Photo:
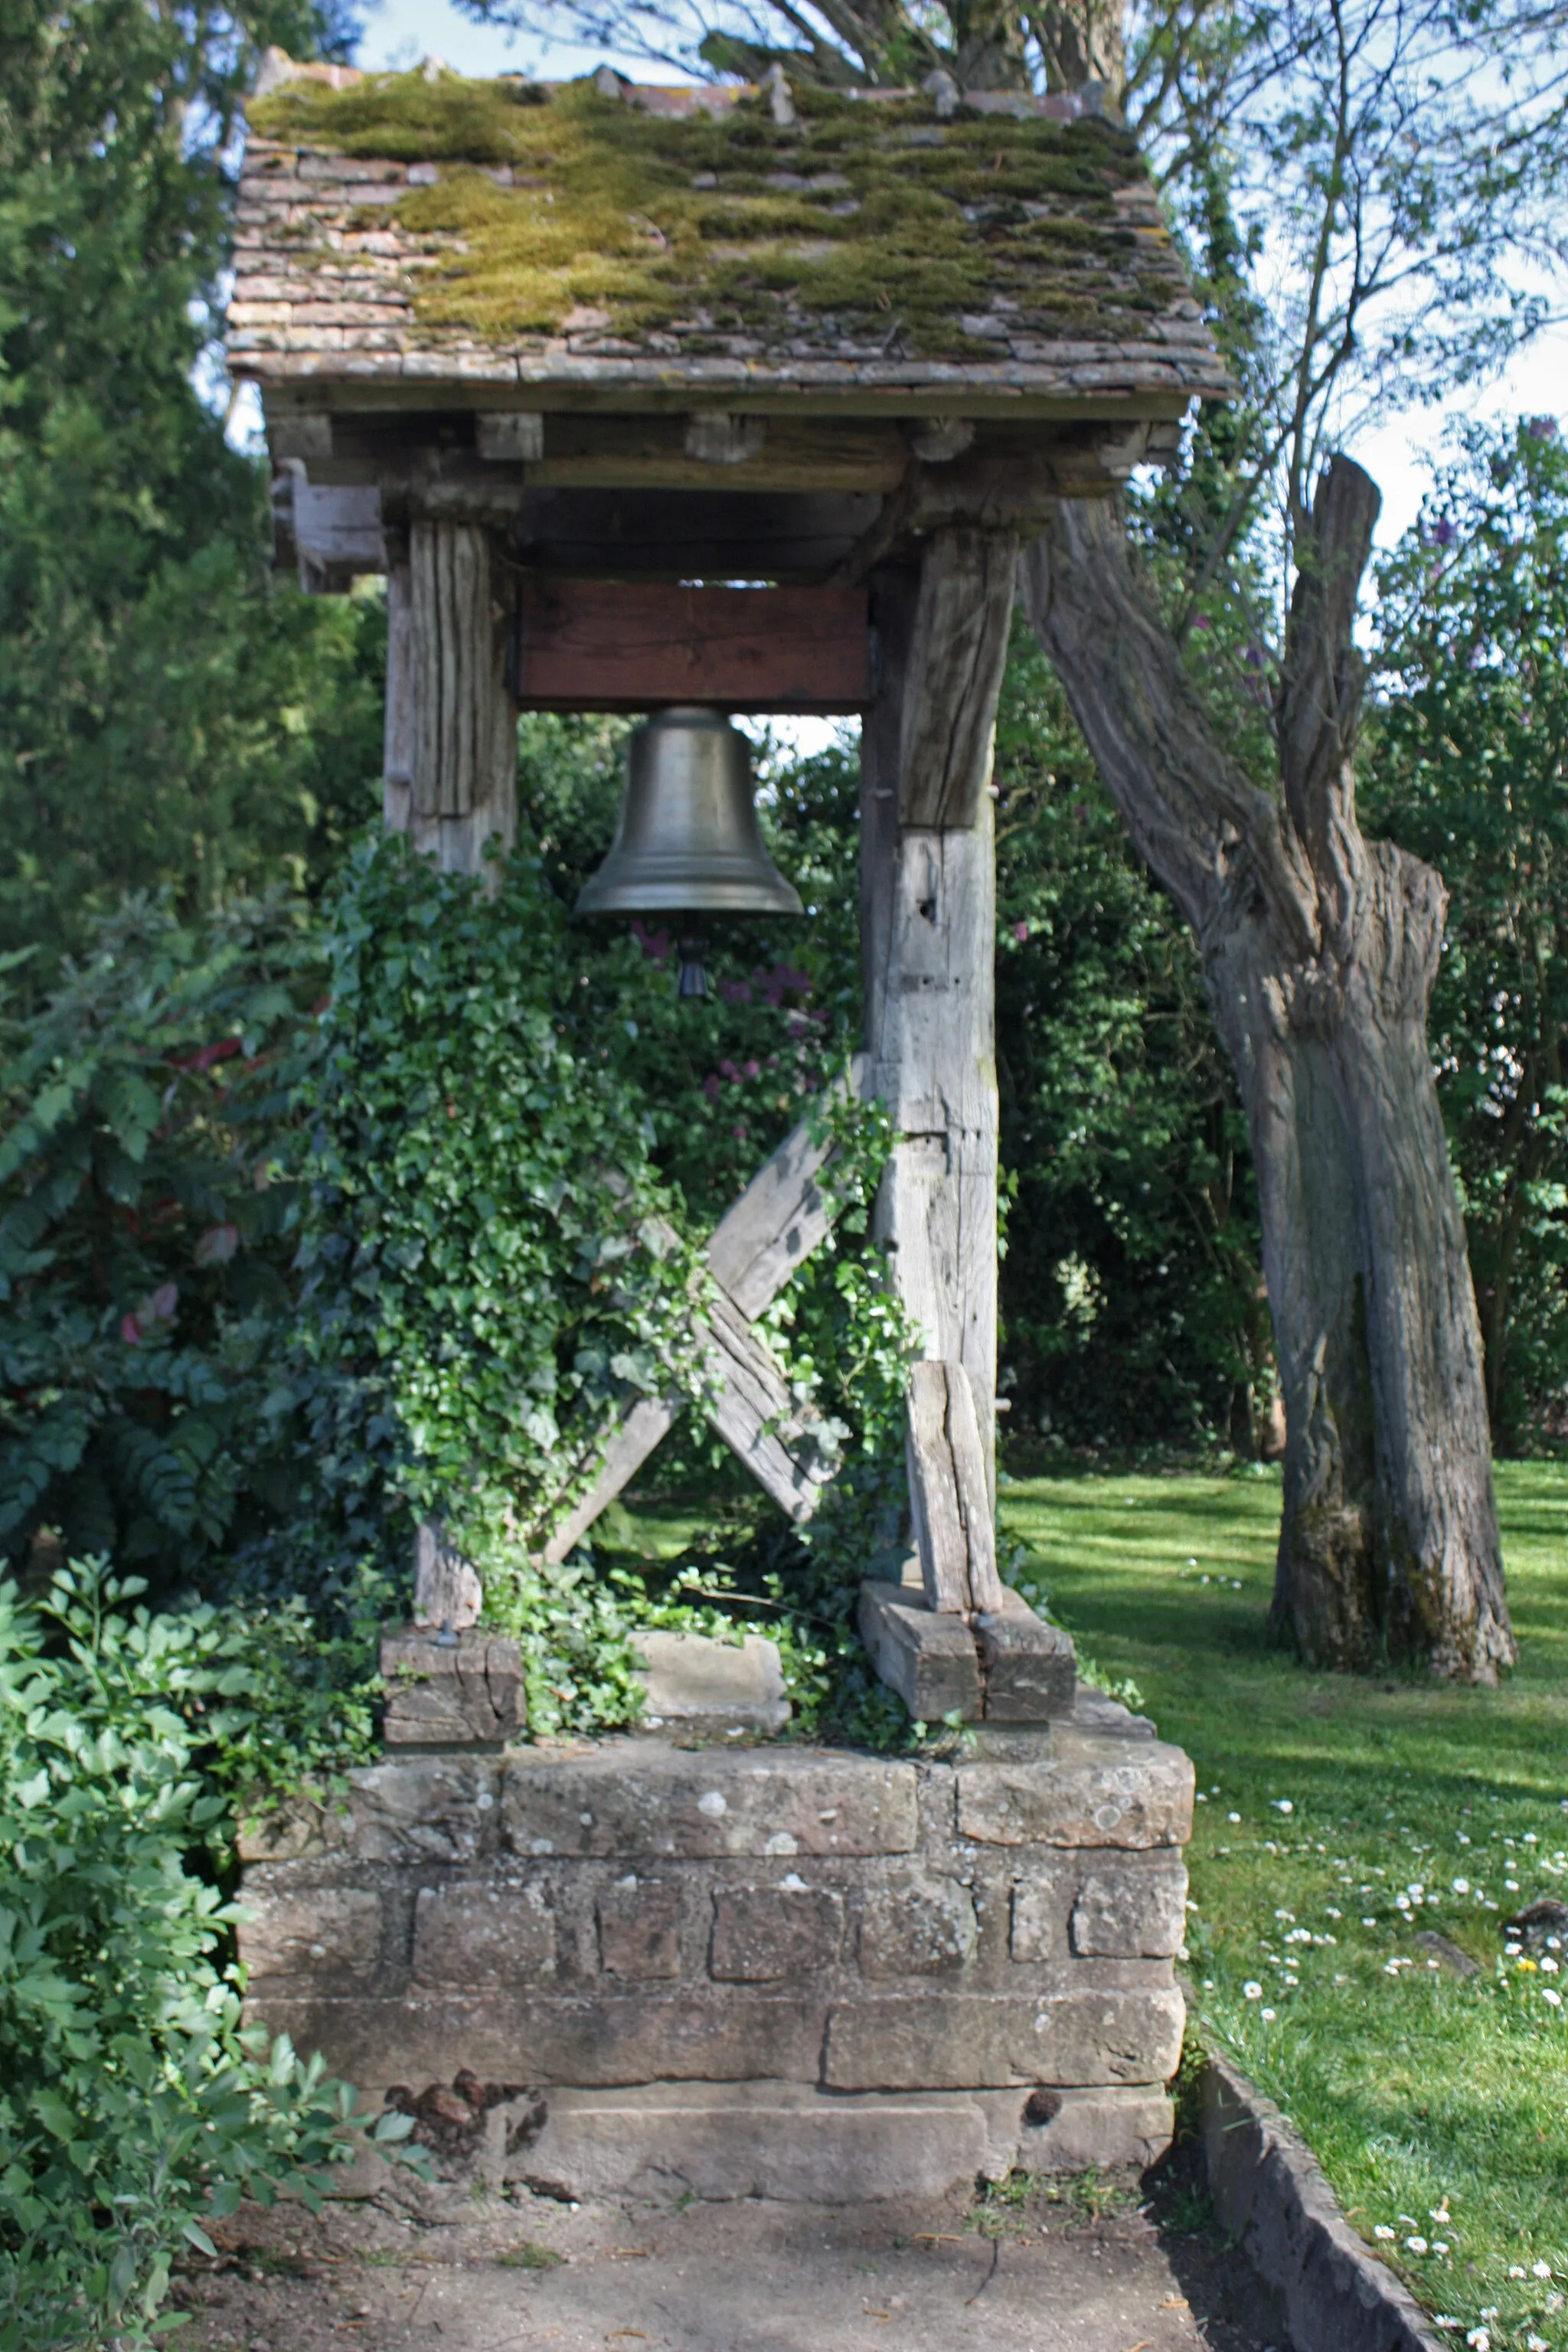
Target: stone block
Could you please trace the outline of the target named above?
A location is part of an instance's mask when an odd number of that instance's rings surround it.
[[[339,1839],[362,1861],[393,1864],[470,1863],[494,1851],[499,1816],[497,1799],[499,1767],[477,1759],[409,1759],[353,1769],[349,1775],[349,1821]]]
[[[274,1895],[248,1886],[241,1898],[256,1916],[239,1922],[237,1929],[238,1956],[253,1978],[295,1975],[366,1977],[374,1972],[380,1954],[382,1907],[378,1894],[363,1889],[321,1887]]]
[[[982,1710],[980,1664],[973,1637],[963,1617],[932,1612],[906,1586],[871,1580],[862,1582],[858,1616],[858,1630],[878,1676],[899,1695],[915,1719],[935,1724],[955,1712],[967,1720],[978,1720]]]
[[[1184,1866],[1175,1862],[1152,1868],[1138,1866],[1130,1860],[1101,1863],[1086,1874],[1072,1911],[1069,1927],[1071,1948],[1076,1954],[1126,1958],[1171,1958],[1183,1941],[1187,1881]]]
[[[958,1821],[961,1835],[982,1843],[1009,1845],[1037,1843],[1142,1849],[1184,1843],[1190,1832],[1194,1786],[1193,1766],[1182,1750],[1159,1741],[1085,1734],[1069,1726],[1054,1727],[1051,1750],[1038,1761],[978,1760],[958,1767]]]
[[[829,2088],[847,2090],[972,2087],[1012,2084],[1088,2085],[1119,2083],[1163,2084],[1173,2073],[1179,2055],[1185,2007],[1174,1989],[1126,1990],[1085,1989],[1026,1999],[1010,1995],[920,1995],[876,1998],[834,2007],[829,2019],[824,2080]]]
[[[542,2129],[505,2167],[505,2175],[555,2195],[767,2200],[829,2203],[939,2197],[993,2168],[987,2116],[980,2101],[950,2095],[850,2099],[765,2081],[734,2085],[664,2084],[629,2090],[553,2093]]]
[[[1008,1590],[1001,1610],[978,1613],[973,1622],[982,1675],[984,1720],[989,1723],[1037,1722],[1071,1717],[1076,1697],[1076,1657],[1071,1639],[1064,1631],[1043,1621],[1017,1593]]]
[[[428,1627],[408,1625],[383,1633],[379,1665],[388,1692],[384,1733],[389,1747],[500,1746],[522,1728],[526,1718],[520,1649],[516,1641],[468,1626],[458,1633],[455,1643],[438,1641]]]
[[[668,1883],[646,1880],[632,1873],[601,1894],[595,1906],[601,1965],[605,1971],[627,1979],[662,1979],[680,1975],[680,1890]]]
[[[321,2049],[332,2072],[353,2081],[366,2098],[376,2099],[390,2084],[447,2082],[465,2066],[485,2081],[595,2087],[673,2080],[817,2082],[828,2000],[825,1994],[763,1993],[710,1986],[700,1996],[614,1993],[592,2000],[490,1988],[471,1995],[434,1989],[396,1999],[346,1993],[330,1998],[297,1979],[292,1985],[268,1981],[247,2011],[247,2020],[289,2034],[301,2050]]]
[[[412,1974],[418,1985],[458,1988],[484,1984],[514,1984],[548,1979],[554,1972],[555,1930],[553,1918],[538,1888],[504,1883],[420,1888],[416,1902]]]
[[[1032,2174],[1103,2168],[1135,2168],[1142,2170],[1157,2161],[1170,2147],[1173,2130],[1173,2104],[1163,2092],[1142,2088],[1109,2086],[1093,2090],[1052,2088],[1035,2091],[1026,2105],[1016,2159],[1018,2168]]]
[[[974,1950],[977,1931],[974,1904],[969,1888],[959,1878],[911,1871],[900,1873],[867,1892],[858,1935],[858,1961],[862,1976],[874,1979],[961,1969]]]
[[[641,1659],[646,1696],[646,1727],[701,1731],[740,1729],[774,1734],[789,1721],[792,1710],[784,1693],[778,1645],[761,1634],[750,1633],[738,1644],[687,1632],[651,1630],[633,1633],[632,1644]]]
[[[1012,1894],[1009,1949],[1014,1961],[1024,1963],[1065,1961],[1069,1953],[1068,1926],[1077,1889],[1077,1872],[1069,1863],[1031,1869],[1030,1875],[1016,1884]]]
[[[800,1749],[682,1751],[653,1739],[610,1740],[567,1762],[514,1755],[503,1768],[503,1833],[509,1852],[521,1855],[646,1860],[909,1853],[916,1844],[916,1771],[909,1763],[830,1751]]]
[[[794,1874],[780,1885],[724,1887],[715,1891],[709,1967],[714,1979],[739,1982],[760,1982],[795,1978],[829,1967],[837,1959],[843,1939],[844,1910],[843,1899],[835,1890],[804,1885]]]

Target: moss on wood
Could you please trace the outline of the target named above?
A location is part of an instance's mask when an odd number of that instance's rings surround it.
[[[1142,163],[1126,135],[1101,122],[968,115],[939,127],[923,99],[866,103],[818,89],[797,94],[798,123],[783,129],[753,95],[721,114],[658,115],[605,97],[587,82],[545,93],[524,81],[374,75],[344,90],[296,82],[252,107],[252,128],[266,138],[352,157],[437,163],[441,176],[402,198],[393,217],[416,242],[420,266],[410,274],[416,317],[428,327],[461,326],[489,341],[560,330],[575,313],[601,312],[604,333],[641,341],[670,324],[726,336],[750,332],[770,347],[808,331],[922,355],[984,356],[989,345],[963,322],[992,310],[1026,331],[1125,338],[1121,313],[1163,310],[1184,292],[1176,257],[1161,231],[1126,226],[1117,194],[1146,184]]]

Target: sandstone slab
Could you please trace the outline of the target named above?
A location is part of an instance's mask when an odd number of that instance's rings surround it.
[[[826,1750],[683,1751],[652,1740],[629,1740],[561,1764],[522,1757],[508,1760],[502,1796],[503,1831],[509,1851],[518,1855],[652,1858],[879,1854],[910,1851],[916,1843],[916,1772],[911,1764]]]
[[[237,1923],[239,1958],[253,1979],[328,1972],[360,1979],[374,1973],[380,1956],[383,1909],[378,1894],[365,1890],[326,1886],[295,1894],[268,1895],[258,1888],[247,1891],[244,1901],[253,1916]]]
[[[538,1888],[511,1883],[421,1887],[416,1900],[412,1975],[418,1985],[460,1989],[481,1984],[505,1985],[545,1980],[554,1973],[555,1922]]]
[[[660,1727],[700,1731],[738,1729],[772,1734],[781,1730],[793,1713],[785,1696],[778,1645],[763,1635],[749,1633],[739,1644],[690,1633],[653,1629],[634,1633],[631,1643],[642,1661],[641,1677],[646,1690],[645,1725],[650,1729]]]
[[[958,1768],[958,1823],[962,1835],[987,1843],[1138,1849],[1184,1843],[1190,1832],[1194,1790],[1194,1767],[1181,1749],[1162,1743],[1117,1739],[1065,1727],[1054,1732],[1050,1752],[1037,1761],[978,1760]]]

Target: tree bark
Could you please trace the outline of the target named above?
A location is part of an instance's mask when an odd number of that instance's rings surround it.
[[[1518,1655],[1504,1598],[1479,1325],[1462,1223],[1427,1049],[1425,1026],[1447,901],[1439,875],[1394,845],[1365,840],[1355,817],[1352,760],[1363,680],[1350,631],[1380,499],[1363,469],[1339,457],[1324,470],[1296,584],[1277,704],[1281,789],[1260,789],[1225,749],[1183,668],[1176,646],[1133,584],[1121,515],[1109,503],[1064,503],[1022,567],[1028,614],[1138,849],[1194,927],[1217,1028],[1237,1074],[1258,1173],[1265,1271],[1287,1410],[1284,1496],[1274,1619],[1314,1664],[1363,1668],[1386,1656],[1426,1661],[1436,1674],[1488,1684]]]

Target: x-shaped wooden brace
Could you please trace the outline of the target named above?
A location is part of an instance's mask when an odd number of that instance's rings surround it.
[[[815,1141],[804,1121],[783,1142],[721,1219],[707,1245],[707,1266],[718,1294],[697,1319],[697,1335],[717,1351],[720,1379],[706,1408],[710,1422],[772,1499],[797,1524],[811,1517],[833,1473],[812,1450],[801,1443],[805,1418],[773,1354],[753,1328],[754,1323],[826,1234],[834,1214],[816,1181],[834,1147],[830,1139]],[[622,1412],[594,1485],[552,1530],[542,1553],[546,1563],[559,1563],[620,1493],[673,1424],[688,1400],[676,1395],[632,1401]],[[865,1056],[851,1064],[847,1090],[858,1091],[865,1079]]]

